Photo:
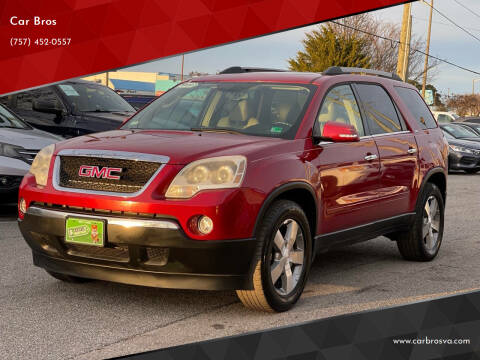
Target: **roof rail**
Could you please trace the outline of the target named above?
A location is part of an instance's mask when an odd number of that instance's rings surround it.
[[[396,74],[377,70],[360,68],[352,67],[343,67],[333,66],[324,71],[322,75],[334,75],[349,74],[372,75],[391,79],[401,81],[403,80]]]
[[[247,67],[234,66],[223,70],[218,74],[230,74],[239,73],[258,72],[283,72],[287,70],[285,70],[268,68],[261,68]]]

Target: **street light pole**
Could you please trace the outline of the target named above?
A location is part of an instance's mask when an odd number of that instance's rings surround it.
[[[480,81],[480,78],[476,78],[478,79],[473,79],[472,82],[472,95],[476,94],[475,93],[475,83],[476,81]]]
[[[427,79],[428,64],[429,52],[430,45],[431,31],[432,22],[433,10],[433,0],[431,0],[431,3],[429,4],[430,8],[430,11],[428,29],[427,37],[426,52],[425,59],[423,76],[422,91],[422,97],[425,98],[426,85]]]

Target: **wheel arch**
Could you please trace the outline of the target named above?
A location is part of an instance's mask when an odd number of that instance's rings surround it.
[[[308,220],[313,242],[315,237],[317,224],[318,205],[316,193],[313,187],[309,183],[301,181],[291,182],[282,185],[274,189],[266,198],[263,203],[257,216],[253,230],[253,236],[255,236],[259,225],[264,216],[274,201],[282,199],[290,200],[298,204],[303,209]]]
[[[442,194],[444,204],[446,204],[447,190],[447,177],[443,168],[438,167],[430,170],[427,173],[424,177],[421,185],[419,191],[419,195],[422,193],[427,183],[432,183],[436,185],[439,189]]]

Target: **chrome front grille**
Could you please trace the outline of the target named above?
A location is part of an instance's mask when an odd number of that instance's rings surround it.
[[[164,156],[139,153],[93,150],[63,150],[58,153],[55,161],[53,185],[56,189],[66,191],[86,193],[90,192],[107,195],[136,196],[142,192],[160,171],[163,166],[168,162],[169,158]],[[112,173],[106,173],[111,169]]]

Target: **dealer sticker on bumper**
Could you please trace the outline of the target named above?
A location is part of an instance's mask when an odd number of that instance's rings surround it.
[[[104,244],[104,222],[100,220],[82,219],[80,218],[68,217],[66,221],[66,232],[65,241],[69,243],[84,244],[84,245],[103,246]]]

